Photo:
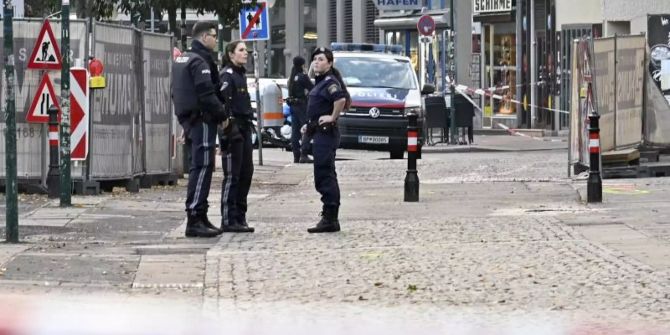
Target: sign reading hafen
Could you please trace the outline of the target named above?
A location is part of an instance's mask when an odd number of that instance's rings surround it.
[[[373,0],[374,3],[378,10],[386,11],[403,10],[415,10],[419,9],[420,10],[423,6],[423,1],[419,0]]]
[[[512,10],[512,0],[473,0],[473,11],[475,15],[485,13],[504,12],[508,12]]]

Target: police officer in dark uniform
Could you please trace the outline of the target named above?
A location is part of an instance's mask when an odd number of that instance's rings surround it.
[[[288,82],[289,97],[286,98],[291,110],[291,124],[292,128],[291,141],[294,158],[294,163],[311,163],[312,161],[308,156],[308,139],[304,138],[301,146],[301,129],[307,122],[307,95],[314,86],[309,78],[304,71],[305,58],[299,56],[293,57],[293,67]]]
[[[191,49],[175,59],[172,77],[173,88],[172,95],[176,115],[184,131],[185,136],[191,145],[191,160],[186,201],[187,225],[185,233],[186,237],[213,237],[220,233],[219,229],[212,225],[207,217],[208,203],[207,198],[209,194],[211,179],[214,167],[216,131],[218,123],[228,123],[228,116],[222,104],[222,99],[219,94],[220,83],[212,52],[217,42],[216,25],[205,22],[197,22],[193,28],[193,40]]]
[[[222,189],[221,209],[222,219],[221,229],[223,232],[242,233],[254,232],[254,228],[248,226],[246,218],[247,206],[247,198],[251,184],[254,169],[252,156],[253,150],[251,137],[253,124],[251,102],[247,87],[244,65],[247,63],[248,53],[245,43],[241,41],[234,41],[226,45],[224,56],[224,67],[220,75],[222,84],[221,90],[225,105],[231,121],[228,126],[219,130],[219,137],[222,153],[224,178]]]
[[[321,219],[315,227],[307,229],[309,233],[338,232],[340,228],[338,217],[340,202],[340,192],[335,167],[335,158],[340,139],[340,134],[336,123],[339,116],[346,107],[350,99],[338,70],[333,67],[333,54],[329,49],[321,47],[315,50],[312,55],[314,69],[316,73],[315,86],[309,93],[307,112],[309,121],[308,132],[313,138],[312,151],[314,159],[314,168],[315,188],[321,194],[322,208]]]

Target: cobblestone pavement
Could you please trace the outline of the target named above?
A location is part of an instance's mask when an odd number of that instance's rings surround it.
[[[575,217],[601,219],[607,208],[587,206],[581,202],[573,182],[568,179],[564,151],[503,154],[479,153],[439,155],[425,155],[418,167],[421,183],[421,198],[419,203],[403,203],[404,161],[378,160],[345,160],[337,163],[342,195],[341,222],[344,231],[338,234],[311,236],[304,230],[316,222],[320,204],[309,173],[301,184],[284,188],[284,192],[269,195],[253,207],[251,219],[258,231],[252,235],[225,235],[207,255],[206,296],[210,307],[229,314],[231,304],[257,311],[259,305],[272,303],[267,312],[292,306],[303,313],[319,315],[330,309],[347,314],[345,306],[358,306],[367,311],[390,308],[392,315],[410,319],[442,320],[446,315],[466,314],[504,320],[519,312],[548,316],[552,319],[652,321],[669,322],[670,290],[667,273],[596,241],[591,240],[570,224]],[[288,166],[285,170],[306,169],[302,166]],[[401,312],[393,306],[404,306]]]
[[[506,333],[523,334],[620,333],[628,329],[636,333],[661,334],[670,330],[670,289],[668,273],[670,266],[670,230],[664,226],[670,216],[670,206],[663,203],[670,192],[669,179],[605,180],[603,205],[584,204],[584,181],[567,179],[566,150],[506,152],[429,153],[419,161],[420,202],[410,203],[402,201],[406,161],[386,159],[387,153],[339,150],[337,166],[342,194],[341,233],[311,236],[305,230],[317,222],[320,200],[313,187],[312,166],[289,164],[290,153],[264,149],[264,166],[257,165],[250,198],[249,220],[256,228],[255,234],[225,234],[217,239],[184,239],[182,208],[185,180],[179,186],[142,190],[138,195],[121,192],[97,197],[77,198],[78,206],[65,212],[37,198],[22,221],[22,245],[0,245],[0,292],[40,297],[57,293],[79,295],[83,305],[87,306],[86,294],[100,292],[112,295],[111,301],[135,301],[180,305],[192,315],[194,306],[204,314],[221,321],[218,326],[233,332],[277,333],[352,332],[352,325],[370,324],[390,335],[423,330],[475,334]],[[218,169],[212,189],[210,217],[218,222],[221,174]],[[491,331],[471,332],[479,324]]]

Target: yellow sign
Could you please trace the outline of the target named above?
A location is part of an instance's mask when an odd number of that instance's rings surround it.
[[[484,109],[484,116],[487,117],[491,117],[492,115],[492,106],[488,105],[490,106],[485,106]]]
[[[90,88],[93,89],[98,89],[105,88],[106,86],[106,84],[105,77],[99,76],[97,77],[91,77],[90,80]]]

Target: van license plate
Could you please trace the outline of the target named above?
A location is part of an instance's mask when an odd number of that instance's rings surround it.
[[[388,144],[389,142],[389,137],[377,136],[359,136],[358,139],[359,143],[374,144]]]

